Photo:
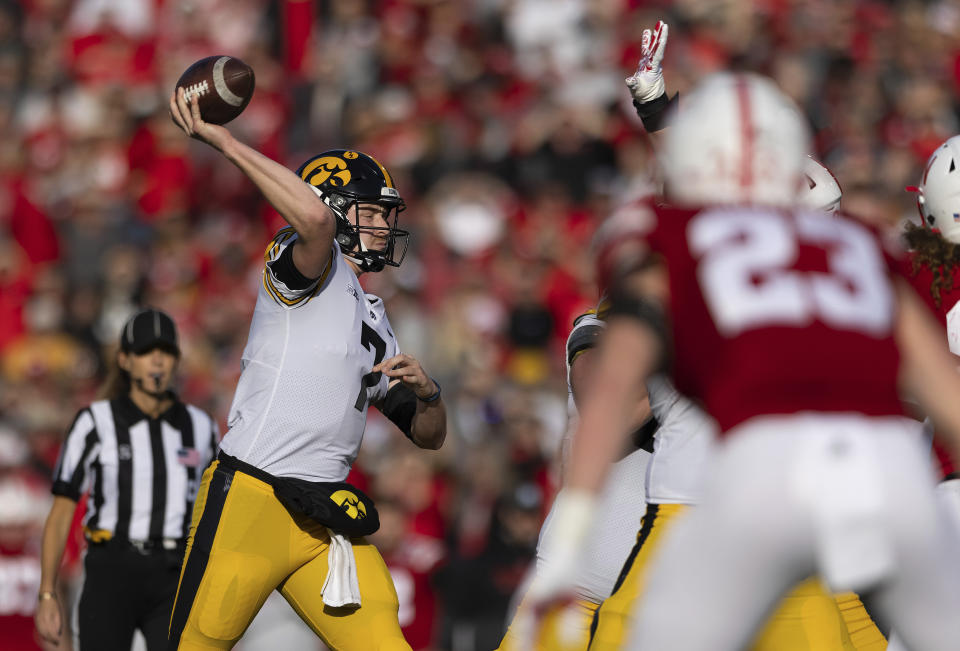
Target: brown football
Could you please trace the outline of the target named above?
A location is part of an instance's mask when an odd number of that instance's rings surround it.
[[[201,118],[206,122],[222,125],[236,118],[248,104],[254,92],[255,78],[253,69],[239,59],[224,55],[205,57],[194,63],[182,74],[177,83],[177,88],[185,88],[187,103],[191,102],[193,94],[197,94]]]

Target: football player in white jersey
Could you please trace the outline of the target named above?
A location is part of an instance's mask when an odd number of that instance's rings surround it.
[[[289,224],[266,247],[263,277],[243,359],[243,367],[218,458],[203,475],[170,627],[170,649],[230,648],[237,642],[271,591],[277,588],[307,625],[332,649],[409,649],[398,624],[398,601],[391,577],[378,551],[363,538],[380,526],[374,504],[362,492],[344,481],[359,449],[369,405],[375,405],[420,448],[438,449],[446,435],[446,416],[439,385],[429,377],[416,359],[400,352],[381,299],[364,293],[357,276],[401,264],[408,234],[397,227],[397,214],[405,207],[388,171],[370,156],[353,150],[331,150],[309,159],[296,174],[233,138],[227,129],[202,121],[196,98],[188,105],[181,88],[169,101],[172,119],[186,134],[212,146],[238,167]]]
[[[612,592],[624,561],[635,541],[642,514],[640,506],[645,501],[644,480],[652,446],[652,435],[658,424],[655,418],[651,418],[649,403],[644,396],[638,396],[638,405],[633,420],[642,424],[634,433],[622,458],[614,464],[598,506],[597,523],[584,554],[574,589],[575,600],[570,604],[559,605],[543,615],[541,622],[536,622],[535,613],[522,601],[499,647],[500,651],[517,651],[531,649],[558,651],[581,651],[587,647],[590,626],[596,609]],[[591,310],[577,317],[566,344],[568,399],[568,434],[561,443],[561,467],[568,463],[569,439],[577,420],[576,399],[583,385],[589,383],[592,350],[604,325],[601,310]],[[553,561],[550,551],[554,532],[551,528],[552,517],[557,503],[556,499],[541,529],[532,579]]]

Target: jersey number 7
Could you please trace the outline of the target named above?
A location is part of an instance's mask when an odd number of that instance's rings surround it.
[[[383,360],[386,348],[386,343],[373,328],[370,327],[366,322],[362,322],[361,336],[360,343],[370,351],[372,343],[375,354],[374,367]],[[380,381],[382,373],[378,372],[369,372],[362,377],[360,389],[354,406],[357,410],[362,412],[365,406],[367,399],[367,389],[374,386]]]

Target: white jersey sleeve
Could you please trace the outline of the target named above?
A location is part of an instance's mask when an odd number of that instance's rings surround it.
[[[577,414],[573,396],[570,374],[573,361],[582,353],[596,345],[596,341],[605,325],[603,321],[598,318],[595,311],[591,310],[579,316],[575,319],[573,328],[568,336],[565,349],[568,397],[568,417],[575,418]]]
[[[702,493],[702,481],[709,456],[717,431],[715,421],[695,403],[679,393],[667,377],[663,375],[656,375],[649,378],[646,383],[652,412],[660,424],[654,437],[654,452],[647,470],[646,497],[648,503],[669,503],[694,504],[700,501]]]
[[[716,433],[716,423],[697,405],[677,391],[666,375],[656,375],[649,378],[646,383],[652,413],[659,425],[654,438],[654,453],[647,467],[645,493],[647,503],[695,503],[700,500],[702,478],[710,448]],[[574,419],[576,412],[570,385],[570,368],[573,361],[581,352],[593,346],[606,324],[597,314],[591,312],[578,317],[567,341],[567,369],[569,400],[569,412]],[[565,440],[564,453],[568,453],[569,442]]]
[[[644,480],[650,455],[646,450],[637,450],[613,465],[604,488],[598,500],[594,527],[587,544],[576,582],[576,597],[598,604],[610,596],[622,566],[636,540],[645,506]],[[576,358],[583,352],[594,347],[605,325],[592,311],[577,317],[567,341],[566,352],[568,391],[568,432],[563,441],[561,453],[565,459],[569,452],[570,437],[578,419],[570,382],[570,369]],[[536,567],[541,568],[551,561],[546,555],[550,545],[543,542],[551,536],[555,502],[542,527],[537,552]]]

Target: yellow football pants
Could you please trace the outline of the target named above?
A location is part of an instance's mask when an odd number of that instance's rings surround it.
[[[520,631],[522,618],[528,613],[523,599],[497,651],[584,651],[588,645],[590,625],[598,604],[584,600],[579,600],[567,605],[554,607],[538,622],[534,623],[536,629],[527,633]],[[521,639],[529,633],[534,639]]]
[[[334,608],[323,605],[320,592],[327,576],[329,536],[325,527],[303,516],[292,516],[275,496],[271,485],[242,472],[227,468],[215,461],[204,473],[197,498],[170,627],[170,650],[229,649],[238,641],[272,590],[278,589],[302,619],[331,649],[339,651],[409,650],[398,623],[398,599],[392,580],[378,551],[363,538],[352,540],[362,601],[360,608]]]
[[[815,578],[803,582],[785,597],[751,645],[752,651],[873,651],[885,648],[884,638],[866,612],[856,595],[843,595],[835,600]],[[625,645],[634,606],[642,592],[647,568],[666,531],[678,515],[690,507],[678,504],[648,504],[637,542],[627,560],[612,594],[598,609],[593,622],[589,651],[612,651],[620,649]],[[847,622],[856,632],[857,645],[852,641]],[[883,645],[877,648],[878,639]]]

